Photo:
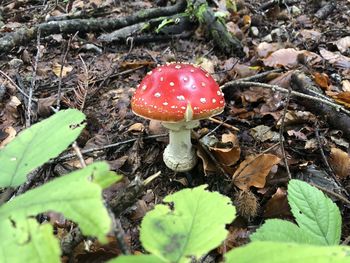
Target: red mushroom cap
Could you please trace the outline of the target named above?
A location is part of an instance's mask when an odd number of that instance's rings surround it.
[[[149,72],[139,85],[131,101],[131,106],[134,113],[145,118],[169,122],[174,122],[196,120],[207,118],[218,114],[222,112],[225,106],[224,95],[215,80],[204,70],[200,67],[191,64],[183,63],[170,63],[156,68]]]

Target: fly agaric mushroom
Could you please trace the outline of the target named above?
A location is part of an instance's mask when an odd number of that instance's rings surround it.
[[[222,112],[225,106],[224,95],[215,80],[205,71],[200,67],[186,63],[168,63],[168,64],[160,66],[147,73],[146,77],[142,81],[136,90],[131,102],[131,106],[134,113],[139,116],[149,119],[161,121],[163,126],[169,129],[169,144],[166,148],[163,155],[163,159],[167,167],[175,171],[182,172],[191,170],[196,164],[197,158],[191,143],[191,130],[199,125],[199,120],[211,117]]]

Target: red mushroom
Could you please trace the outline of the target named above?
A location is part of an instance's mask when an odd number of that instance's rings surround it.
[[[169,129],[169,144],[164,151],[163,158],[166,165],[171,169],[175,171],[186,171],[190,170],[195,166],[197,159],[195,152],[192,146],[190,133],[191,129],[199,125],[199,120],[207,118],[218,114],[223,111],[225,103],[222,91],[217,83],[208,73],[198,66],[186,63],[170,63],[156,68],[149,72],[139,85],[132,99],[131,104],[132,109],[135,114],[144,118],[162,121],[163,126]]]

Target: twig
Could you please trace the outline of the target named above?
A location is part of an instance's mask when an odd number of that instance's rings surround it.
[[[6,73],[1,70],[0,69],[0,74],[4,76],[8,81],[9,79],[9,83],[10,81],[11,83],[22,95],[28,99],[29,99],[29,98],[28,94],[27,94],[9,77]],[[37,102],[37,99],[34,99],[33,97],[32,101]]]
[[[134,138],[128,140],[111,144],[99,147],[92,148],[83,150],[80,152],[83,154],[91,153],[92,152],[104,150],[115,147],[122,146],[120,145],[131,143],[136,141],[140,138]],[[71,154],[67,154],[56,159],[56,161],[61,161],[66,160],[77,156],[76,155],[75,153],[69,153]],[[169,135],[167,134],[160,134],[158,135],[152,135],[145,137],[142,138],[144,139],[150,139],[164,137]]]
[[[239,80],[235,80],[235,81],[228,82],[221,86],[221,89],[225,90],[223,89],[238,87],[251,87],[256,86],[266,88],[268,88],[274,91],[276,90],[285,93],[289,93],[288,89],[283,88],[277,85],[274,85],[256,82],[243,81]],[[290,95],[308,99],[314,101],[320,102],[328,105],[332,107],[336,110],[338,111],[342,111],[347,114],[350,115],[350,111],[349,111],[342,106],[339,105],[329,100],[313,96],[298,92],[292,90]]]
[[[284,160],[285,166],[289,179],[293,178],[292,177],[290,171],[286,154],[284,147],[284,137],[283,135],[285,123],[285,119],[291,95],[291,87],[289,86],[288,92],[286,100],[286,103],[284,108],[280,126],[279,133],[280,146],[282,154]]]
[[[31,84],[29,88],[27,111],[26,126],[26,128],[30,127],[31,123],[31,116],[32,102],[33,92],[35,88],[36,82],[36,77],[38,64],[40,57],[40,30],[38,30],[37,37],[37,51],[33,67],[33,70]]]
[[[309,184],[321,190],[327,194],[334,197],[338,199],[342,202],[348,205],[350,205],[350,201],[345,197],[343,197],[343,196],[332,191],[322,187],[313,183],[309,182]]]
[[[211,118],[207,118],[211,121],[215,123],[220,124],[225,127],[230,129],[234,131],[240,131],[240,129],[235,127],[220,120],[218,120],[212,117],[209,117]]]
[[[343,186],[342,185],[340,181],[338,179],[336,175],[335,175],[333,170],[329,164],[329,163],[326,157],[323,149],[321,140],[319,132],[319,129],[318,124],[315,129],[315,133],[317,142],[320,150],[323,161],[326,167],[326,169],[329,175],[332,176],[332,177],[338,186],[339,187]],[[343,192],[349,197],[349,195],[346,190],[346,189],[342,187],[343,188]]]
[[[74,150],[76,154],[76,155],[78,158],[82,168],[86,167],[86,164],[80,149],[78,146],[76,140],[72,145],[72,147]]]
[[[57,113],[60,109],[61,94],[62,80],[63,69],[66,59],[67,56],[69,51],[71,42],[74,37],[79,33],[77,31],[74,36],[69,38],[67,45],[66,51],[65,52],[63,56],[61,56],[61,64],[59,77],[58,82],[57,100],[56,103],[56,111]]]

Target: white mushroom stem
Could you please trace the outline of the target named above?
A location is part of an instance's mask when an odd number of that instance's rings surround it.
[[[195,166],[197,162],[197,157],[194,149],[191,142],[191,130],[199,125],[199,121],[190,121],[186,122],[172,123],[166,122],[162,122],[163,126],[169,129],[169,144],[166,148],[163,154],[163,159],[167,167],[177,172],[183,172],[191,170]]]

